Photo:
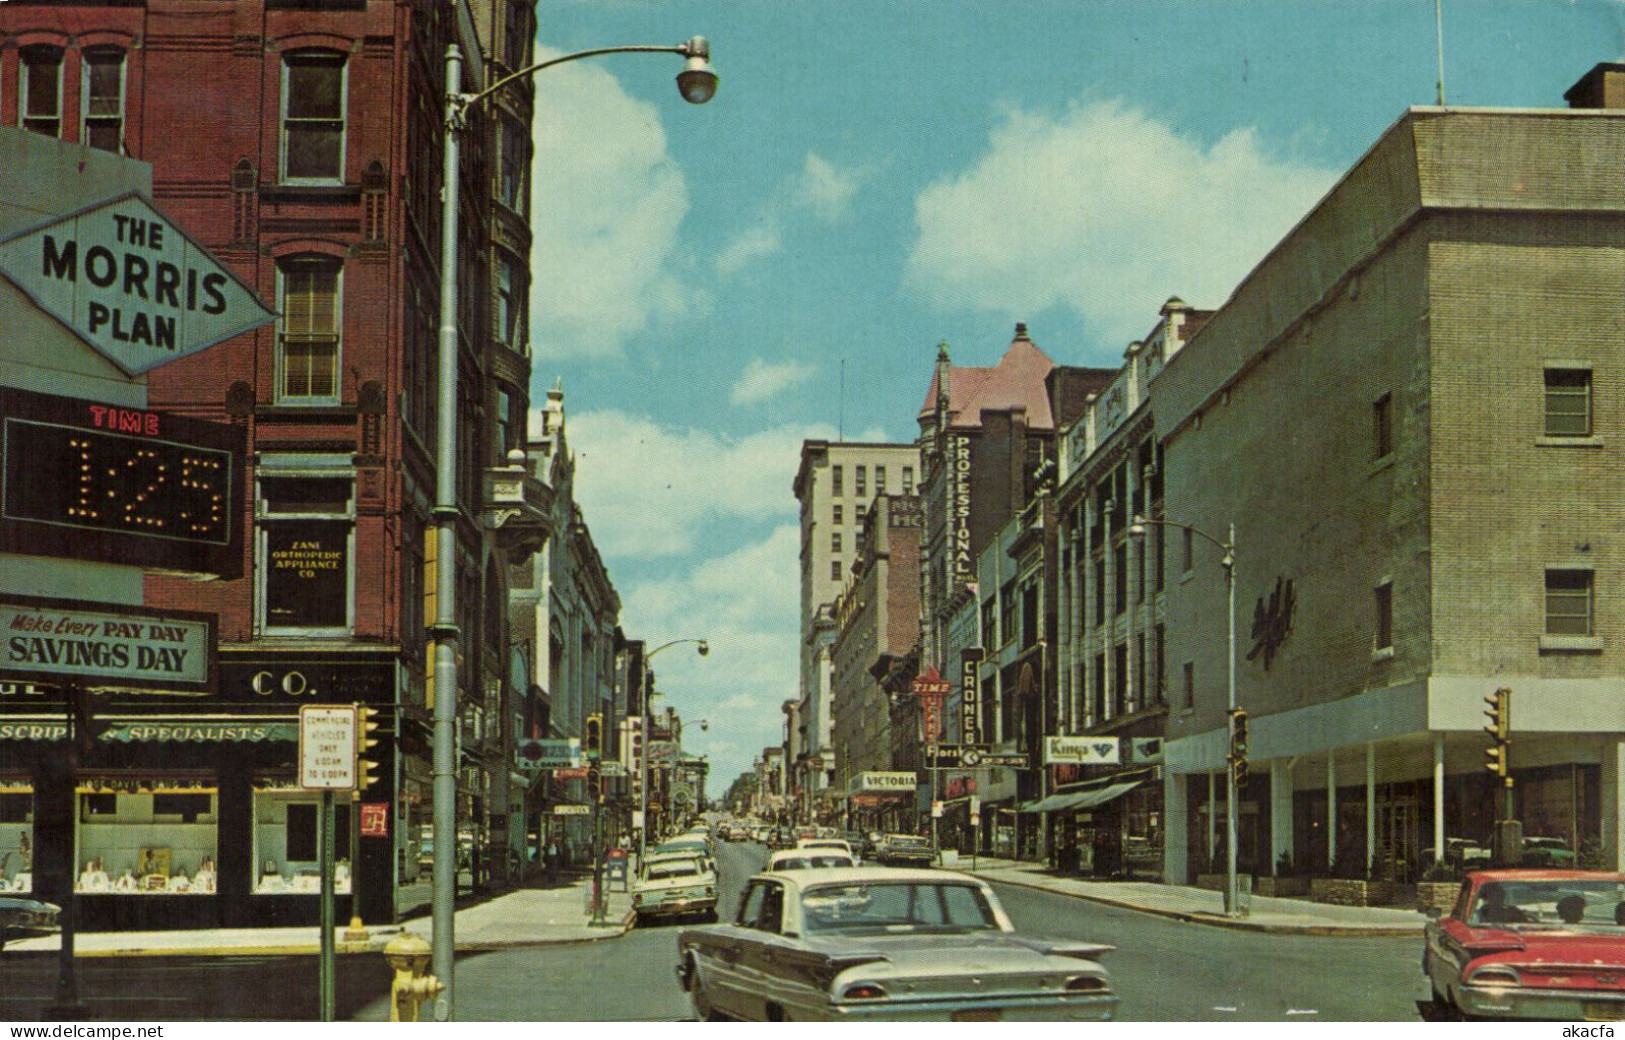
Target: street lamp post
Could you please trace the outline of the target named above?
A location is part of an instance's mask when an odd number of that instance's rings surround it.
[[[435,645],[434,676],[436,692],[433,721],[433,823],[435,838],[432,878],[432,918],[431,971],[446,987],[435,1003],[434,1020],[450,1021],[454,1007],[454,911],[456,872],[456,790],[455,733],[458,669],[456,654],[460,633],[456,615],[456,526],[460,513],[456,494],[458,369],[458,273],[460,140],[470,111],[505,86],[549,67],[584,58],[619,53],[677,53],[688,59],[676,82],[688,102],[702,105],[714,95],[718,79],[709,64],[709,43],[699,35],[678,46],[624,46],[587,50],[545,60],[513,73],[477,93],[460,93],[462,55],[455,42],[446,49],[444,116],[446,134],[443,160],[440,316],[439,320],[436,467],[436,615],[430,633]]]
[[[644,656],[644,695],[642,700],[641,723],[642,728],[641,751],[639,758],[640,781],[639,785],[641,826],[639,827],[638,866],[640,872],[646,855],[649,824],[648,813],[649,760],[652,749],[651,733],[652,719],[650,704],[653,692],[648,663],[661,652],[673,646],[694,643],[701,658],[709,654],[708,641],[702,638],[681,638],[666,642]]]
[[[1227,527],[1227,539],[1223,541],[1196,527],[1175,521],[1151,519],[1135,516],[1127,531],[1132,538],[1144,538],[1147,526],[1154,525],[1180,528],[1204,539],[1219,547],[1224,554],[1220,560],[1225,572],[1227,591],[1227,726],[1237,708],[1236,664],[1235,559],[1235,528],[1233,522]],[[1225,914],[1232,918],[1241,916],[1237,867],[1237,839],[1238,795],[1235,764],[1230,761],[1227,765],[1226,863]]]

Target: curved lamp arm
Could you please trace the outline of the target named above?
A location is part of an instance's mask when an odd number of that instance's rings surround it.
[[[1136,515],[1127,529],[1130,537],[1144,538],[1148,526],[1169,526],[1183,529],[1208,541],[1218,547],[1225,555],[1221,564],[1227,568],[1233,567],[1235,562],[1235,543],[1234,524],[1230,525],[1228,531],[1228,540],[1222,540],[1207,532],[1192,525],[1176,521],[1161,519],[1152,519]]]
[[[685,56],[690,60],[678,79],[684,98],[694,104],[704,104],[715,93],[717,78],[709,63],[709,43],[704,36],[695,36],[685,43],[674,46],[646,45],[628,45],[590,49],[544,60],[508,75],[478,93],[457,95],[458,116],[509,84],[550,67],[581,59],[619,53],[673,53]]]

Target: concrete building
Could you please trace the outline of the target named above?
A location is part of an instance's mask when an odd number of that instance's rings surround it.
[[[802,753],[789,761],[805,794],[803,811],[824,816],[838,809],[845,790],[830,787],[838,755],[832,743],[832,645],[837,635],[834,605],[862,548],[865,519],[875,497],[884,494],[914,495],[921,470],[917,445],[853,443],[805,440],[793,491],[800,505],[801,541],[800,717]]]
[[[1154,394],[1165,516],[1225,540],[1233,523],[1239,631],[1237,702],[1251,714],[1250,778],[1239,801],[1241,869],[1266,874],[1282,859],[1405,878],[1453,837],[1485,842],[1499,810],[1499,780],[1485,770],[1484,697],[1511,689],[1516,810],[1528,833],[1562,838],[1584,861],[1625,868],[1625,679],[1617,605],[1625,587],[1617,489],[1625,485],[1620,316],[1625,299],[1625,110],[1593,107],[1618,94],[1625,66],[1598,67],[1568,95],[1575,109],[1410,108],[1387,130],[1156,377]],[[1218,549],[1198,539],[1191,549],[1165,541],[1161,603],[1172,683],[1166,762],[1167,877],[1182,881],[1196,871],[1218,815],[1226,760],[1226,580]]]
[[[536,552],[512,567],[508,602],[514,658],[530,679],[533,716],[545,720],[546,731],[535,735],[550,738],[584,738],[587,716],[601,715],[602,733],[614,735],[626,710],[625,691],[617,692],[617,651],[625,647],[619,637],[620,600],[574,495],[575,456],[569,448],[563,390],[555,385],[538,413],[526,456],[529,476],[544,489],[551,537]],[[523,803],[525,832],[534,837],[548,824],[545,817],[552,804],[586,802],[585,779],[553,780],[545,772],[516,792],[515,813]],[[563,816],[554,829],[583,846],[589,837],[590,816]]]
[[[208,7],[157,0],[148,3],[0,4],[0,123],[149,161],[156,206],[281,314],[277,322],[151,371],[146,394],[153,409],[233,425],[247,438],[251,470],[234,504],[247,531],[234,577],[208,584],[149,575],[143,596],[149,608],[204,611],[219,616],[217,711],[229,716],[272,701],[291,719],[301,703],[366,703],[382,713],[381,783],[368,792],[366,815],[388,823],[352,837],[364,919],[386,922],[428,899],[421,871],[431,800],[430,731],[434,696],[459,698],[458,833],[479,884],[504,875],[510,830],[504,803],[512,755],[506,724],[513,691],[507,620],[507,565],[543,538],[540,492],[506,456],[522,445],[529,379],[529,343],[494,301],[523,299],[495,259],[528,254],[520,180],[528,160],[529,84],[519,84],[470,118],[462,149],[461,363],[457,428],[459,691],[432,691],[425,600],[432,594],[435,413],[444,51],[455,40],[465,54],[463,89],[479,89],[527,59],[535,23],[526,0],[440,5],[375,1],[314,5],[261,0]],[[308,794],[293,789],[291,741],[276,728],[260,748],[240,748],[241,775],[226,775],[211,762],[194,763],[186,784],[218,801],[211,837],[243,900],[215,924],[315,922],[316,901],[287,882],[310,864]],[[118,916],[121,926],[178,926],[183,916],[142,914]],[[524,144],[498,157],[498,140]]]
[[[853,780],[862,772],[904,769],[894,764],[898,742],[917,745],[921,736],[917,727],[899,733],[892,730],[892,698],[881,682],[896,661],[912,654],[918,642],[920,501],[917,495],[884,495],[876,497],[860,531],[861,549],[852,566],[850,578],[835,605],[836,633],[832,649],[834,715],[832,725],[836,770],[834,790],[851,796]],[[858,808],[858,814],[879,825],[879,810],[891,813],[890,830],[899,825],[898,810],[913,811],[912,791],[907,791],[899,804],[894,797],[883,805],[873,799]]]

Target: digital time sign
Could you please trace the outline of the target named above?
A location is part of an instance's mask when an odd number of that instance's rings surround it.
[[[0,494],[0,550],[135,565],[152,569],[233,578],[242,574],[242,536],[239,509],[244,476],[245,433],[240,428],[170,414],[12,389],[0,389],[0,451],[4,471]]]

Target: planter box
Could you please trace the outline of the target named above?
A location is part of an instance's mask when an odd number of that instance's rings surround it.
[[[1222,873],[1215,874],[1209,873],[1197,874],[1196,887],[1201,889],[1221,892],[1225,891],[1227,884],[1227,875]]]
[[[1311,886],[1310,879],[1299,877],[1260,877],[1254,881],[1254,894],[1263,897],[1286,898],[1297,898],[1309,895]]]
[[[1437,907],[1442,915],[1448,914],[1455,903],[1460,890],[1460,882],[1454,881],[1444,882],[1420,882],[1416,884],[1417,893],[1416,904],[1419,911],[1425,912],[1431,907]]]
[[[1330,904],[1350,906],[1381,906],[1388,901],[1392,886],[1390,882],[1378,881],[1316,878],[1312,880],[1310,896],[1313,900]]]

